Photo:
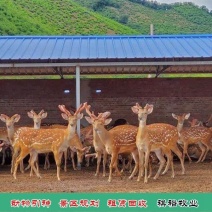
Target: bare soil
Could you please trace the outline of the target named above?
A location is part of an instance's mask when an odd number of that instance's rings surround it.
[[[176,177],[172,180],[171,176],[171,171],[155,180],[153,178],[149,179],[148,184],[144,184],[143,181],[139,182],[136,181],[136,177],[132,180],[128,180],[129,173],[124,172],[122,178],[114,176],[111,183],[107,182],[108,177],[102,177],[102,173],[99,177],[94,177],[95,171],[95,166],[89,167],[82,167],[82,170],[74,171],[70,165],[67,172],[61,171],[61,181],[58,181],[56,175],[56,167],[52,165],[50,170],[43,170],[41,166],[40,171],[43,178],[39,179],[35,176],[29,177],[29,170],[22,174],[18,171],[17,178],[15,181],[10,173],[10,165],[5,165],[0,167],[0,184],[1,192],[86,192],[114,192],[112,193],[121,192],[157,192],[155,193],[164,192],[212,192],[212,165],[211,161],[198,164],[194,162],[191,163],[185,162],[186,174],[181,176],[181,169],[179,161],[175,161],[174,164]],[[159,165],[153,165],[153,173],[155,173]]]

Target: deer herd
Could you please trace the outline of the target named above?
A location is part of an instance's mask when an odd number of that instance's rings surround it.
[[[81,168],[81,164],[84,156],[89,164],[89,158],[94,156],[97,160],[97,164],[95,176],[99,176],[101,160],[103,163],[103,176],[106,176],[106,168],[109,157],[109,176],[108,181],[111,182],[114,172],[117,176],[121,176],[124,169],[120,172],[118,161],[120,157],[126,158],[131,163],[134,159],[134,166],[129,177],[131,180],[136,174],[139,182],[143,175],[145,184],[152,173],[152,161],[151,156],[154,152],[159,162],[159,168],[153,179],[158,179],[159,175],[165,175],[171,166],[171,178],[175,177],[173,158],[173,153],[179,158],[181,166],[182,174],[186,174],[184,164],[185,156],[187,156],[190,162],[192,161],[188,153],[188,146],[193,143],[201,149],[201,155],[196,162],[203,162],[209,150],[212,150],[212,129],[207,126],[212,118],[212,114],[206,123],[202,123],[195,119],[190,122],[191,127],[183,127],[184,121],[189,119],[190,114],[177,115],[172,114],[173,118],[177,120],[176,126],[165,123],[161,123],[147,124],[148,117],[153,111],[153,105],[146,104],[143,108],[137,103],[131,107],[132,112],[137,115],[138,121],[138,127],[128,124],[120,125],[108,130],[106,126],[110,124],[112,120],[110,117],[111,113],[107,111],[97,115],[91,110],[91,106],[84,102],[74,113],[66,109],[64,105],[58,105],[62,118],[68,122],[67,127],[62,125],[41,126],[41,121],[47,117],[47,113],[43,111],[37,114],[32,110],[26,114],[34,121],[34,127],[16,127],[15,124],[21,119],[20,115],[16,114],[10,117],[4,114],[0,114],[0,120],[6,123],[6,128],[0,128],[0,140],[3,141],[0,145],[0,149],[2,153],[2,166],[5,161],[5,150],[9,147],[12,153],[11,172],[14,178],[17,178],[18,165],[22,174],[24,171],[23,159],[29,154],[28,166],[24,170],[31,169],[30,176],[34,174],[41,179],[39,168],[39,154],[45,153],[45,162],[44,169],[50,168],[49,153],[53,153],[57,169],[57,179],[60,180],[60,169],[63,154],[65,163],[64,170],[67,171],[67,150],[71,152],[72,163],[75,170]],[[89,115],[84,117],[90,125],[81,130],[81,137],[76,132],[77,121],[83,118],[83,110]],[[74,152],[77,152],[77,169],[74,160]],[[95,153],[89,153],[91,146],[94,148]],[[178,147],[182,147],[183,151]]]

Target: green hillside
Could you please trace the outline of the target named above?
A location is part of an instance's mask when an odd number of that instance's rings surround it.
[[[0,0],[0,34],[3,35],[80,35],[121,34],[138,34],[137,31],[121,24],[115,21],[102,16],[87,9],[83,7],[71,0]]]
[[[147,1],[135,0],[0,0],[0,35],[94,35],[117,34],[149,34],[149,27],[152,22],[154,25],[154,34],[176,34],[199,33],[212,33],[212,12],[208,12],[206,8],[200,8],[191,3],[177,3],[170,5],[165,4],[159,5],[155,3],[148,3]]]
[[[154,2],[152,3],[146,1],[136,0],[73,0],[76,2],[102,15],[110,18],[126,25],[138,31],[142,34],[149,34],[150,29],[150,23],[154,24],[154,34],[176,34],[199,33],[212,33],[212,12],[210,12],[204,7],[200,8],[192,3],[186,3],[164,4],[160,5]]]

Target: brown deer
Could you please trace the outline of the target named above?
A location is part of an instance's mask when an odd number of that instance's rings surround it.
[[[2,143],[0,145],[1,145],[0,147],[0,151],[2,154],[2,161],[1,165],[4,165],[5,163],[6,154],[6,150],[9,146],[9,148],[11,147],[10,142],[8,136],[7,129],[5,128],[0,128],[0,140]]]
[[[73,115],[66,109],[64,105],[58,105],[59,108],[62,112],[62,118],[68,121],[68,125],[66,129],[42,129],[38,130],[25,127],[18,129],[14,136],[15,141],[14,144],[14,149],[20,149],[20,155],[16,158],[15,163],[13,175],[16,180],[17,167],[21,160],[26,157],[27,154],[31,153],[30,164],[37,176],[37,177],[41,178],[41,176],[35,167],[34,163],[36,160],[38,153],[42,153],[53,152],[57,168],[57,179],[60,180],[60,172],[61,158],[64,151],[71,145],[71,141],[75,134],[77,120],[82,118],[84,115],[79,113],[84,109],[84,105],[80,105],[80,106]]]
[[[85,117],[88,122],[93,125],[93,128],[95,132],[99,137],[105,147],[107,153],[111,155],[110,169],[108,182],[109,181],[110,183],[112,179],[112,174],[113,168],[115,168],[117,173],[120,175],[120,173],[117,167],[117,164],[118,154],[123,153],[132,153],[133,157],[135,161],[135,166],[133,171],[129,179],[132,179],[135,174],[136,174],[138,167],[138,153],[135,141],[136,141],[137,127],[130,125],[121,125],[114,128],[109,131],[105,130],[105,126],[109,124],[112,120],[111,118],[107,119],[107,118],[110,114],[110,112],[100,113],[97,118],[97,116],[90,112],[90,108],[91,106],[86,104],[86,111],[89,115],[91,117]]]
[[[202,152],[197,162],[203,162],[209,150],[212,150],[212,146],[211,142],[212,136],[212,131],[209,129],[205,127],[201,126],[196,126],[188,128],[183,128],[183,123],[186,118],[187,120],[190,115],[191,114],[184,114],[181,116],[173,114],[172,113],[173,118],[175,118],[178,122],[177,127],[179,134],[179,140],[183,145],[183,161],[185,157],[185,153],[188,157],[190,162],[192,162],[192,161],[187,151],[189,145],[192,144],[197,144],[200,148]]]
[[[197,119],[193,118],[192,121],[188,121],[188,122],[190,125],[190,127],[201,126],[203,126],[201,121],[200,121]]]
[[[34,129],[38,129],[36,130],[40,129],[41,126],[41,122],[43,118],[44,120],[47,116],[47,112],[46,112],[42,109],[38,114],[33,110],[32,110],[28,112],[27,113],[28,117],[32,119],[34,124]],[[39,164],[38,159],[37,157],[36,166],[36,167],[39,173]],[[31,167],[30,176],[34,175],[33,174],[33,171]],[[30,162],[29,165],[24,169],[27,170],[30,168]],[[49,159],[48,162],[49,164]]]
[[[81,169],[81,165],[83,158],[85,152],[89,151],[90,146],[91,144],[86,141],[89,139],[91,139],[92,135],[90,133],[91,129],[92,131],[92,126],[87,126],[89,127],[82,128],[80,131],[81,137],[80,139],[77,133],[75,133],[75,134],[71,141],[71,145],[69,149],[67,149],[67,151],[64,151],[64,171],[67,172],[67,165],[68,155],[68,150],[69,150],[72,162],[72,165],[74,170],[78,170]],[[44,128],[49,129],[56,129],[54,128],[61,129],[65,129],[66,127],[66,126],[58,124],[54,124]],[[44,169],[48,169],[50,168],[49,157],[49,153],[47,153],[45,158],[45,162]],[[77,169],[76,166],[74,158],[74,155],[75,151],[77,154],[77,159],[78,163],[77,164]],[[84,146],[84,148],[81,141],[81,140],[82,138]],[[84,149],[86,151],[80,151],[80,149]],[[75,149],[77,148],[73,148],[77,146],[79,148]]]
[[[101,161],[102,155],[103,157],[103,177],[107,176],[106,175],[106,169],[107,157],[107,153],[105,145],[100,138],[97,132],[93,126],[93,145],[96,153],[88,155],[86,155],[86,158],[88,158],[93,155],[97,158],[97,167],[96,171],[95,176],[99,176],[100,163]],[[98,118],[93,114],[95,113],[91,113],[90,108],[91,106],[86,103],[85,106],[86,112],[89,116],[90,117],[85,116],[85,118],[88,122],[89,123],[91,124],[95,121],[93,120]]]
[[[146,123],[148,115],[152,113],[153,109],[153,105],[146,104],[146,105],[143,109],[137,102],[136,105],[131,108],[134,113],[138,115],[139,126],[136,138],[136,145],[138,149],[139,155],[139,173],[137,181],[140,181],[143,174],[143,170],[145,171],[144,184],[148,182],[147,174],[147,170],[149,161],[149,156],[151,151],[155,152],[156,155],[160,161],[160,165],[158,171],[153,179],[157,179],[165,163],[165,159],[163,153],[167,156],[168,160],[167,163],[166,168],[163,173],[164,175],[167,171],[171,162],[172,172],[171,176],[173,179],[174,175],[173,160],[171,151],[173,151],[179,158],[181,162],[182,170],[182,174],[184,174],[185,170],[182,155],[180,151],[177,146],[178,137],[178,133],[176,127],[168,124],[162,123],[152,124],[147,126]]]
[[[1,114],[0,116],[0,120],[6,123],[7,132],[9,141],[10,141],[10,145],[13,147],[11,149],[13,154],[12,155],[11,169],[11,173],[13,173],[14,163],[14,158],[17,156],[18,152],[19,151],[15,152],[14,152],[13,148],[14,140],[14,135],[16,130],[17,130],[14,126],[14,124],[18,122],[20,120],[21,116],[18,114],[16,114],[11,117],[8,116],[4,114]],[[23,161],[21,161],[20,166],[20,170],[23,174],[24,170]]]

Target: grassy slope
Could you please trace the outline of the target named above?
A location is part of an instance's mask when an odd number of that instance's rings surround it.
[[[212,33],[212,15],[211,15],[195,6],[194,5],[184,4],[175,5],[172,9],[168,10],[157,10],[146,7],[136,3],[133,3],[127,0],[118,0],[114,1],[119,5],[120,8],[110,7],[104,7],[99,13],[105,16],[118,20],[124,15],[128,16],[128,21],[126,25],[137,30],[142,34],[149,34],[149,25],[153,22],[155,30],[155,34],[175,34],[198,33]],[[84,6],[91,8],[94,0],[73,0]]]
[[[3,35],[76,35],[109,34],[137,34],[138,32],[126,26],[120,24],[114,21],[104,17],[96,13],[92,12],[81,6],[71,0],[26,0],[5,0],[0,2],[0,34]]]

